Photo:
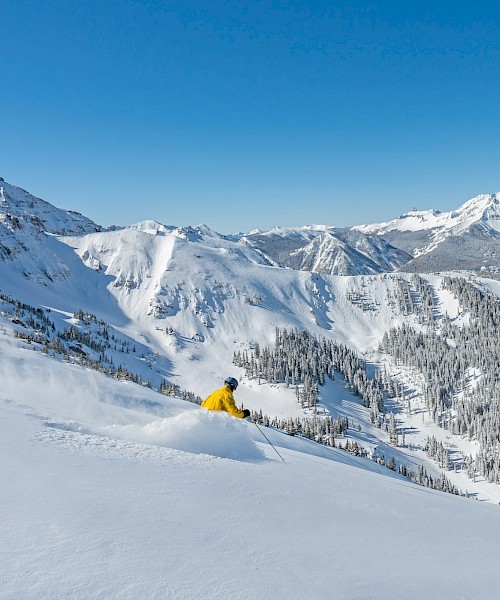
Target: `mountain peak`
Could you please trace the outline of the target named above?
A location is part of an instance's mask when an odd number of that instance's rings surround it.
[[[173,234],[179,238],[191,241],[198,241],[210,239],[223,240],[224,236],[218,233],[206,225],[202,224],[194,226],[184,226],[173,228]]]
[[[414,218],[418,219],[422,221],[435,217],[441,214],[441,211],[434,209],[423,210],[419,210],[416,208],[412,208],[412,210],[399,216],[399,221],[408,218]]]
[[[134,224],[127,227],[127,229],[140,231],[146,233],[153,235],[161,235],[171,231],[175,227],[167,227],[157,221],[153,220],[145,220]]]
[[[453,211],[452,215],[457,217],[487,220],[488,219],[500,219],[500,192],[492,194],[481,194],[465,202],[457,211]]]
[[[11,184],[2,179],[0,197],[0,213],[9,215],[19,220],[35,225],[39,230],[59,235],[75,235],[93,232],[101,228],[88,218],[75,211],[61,209],[31,194],[24,189]]]

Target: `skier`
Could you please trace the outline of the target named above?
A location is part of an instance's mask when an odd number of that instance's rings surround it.
[[[234,401],[233,393],[236,389],[238,385],[238,381],[232,377],[227,377],[222,388],[215,391],[211,394],[202,402],[201,407],[211,410],[227,412],[238,418],[245,418],[250,416],[250,412],[248,409],[242,410],[238,409]]]

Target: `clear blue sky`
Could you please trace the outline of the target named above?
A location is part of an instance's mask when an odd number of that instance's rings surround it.
[[[102,224],[128,224],[148,218],[179,225],[205,223],[224,233],[269,226],[313,224],[349,225],[390,219],[414,207],[450,210],[476,194],[500,191],[500,3],[488,1],[285,1],[279,1],[47,0],[0,0],[0,176],[59,206],[78,210]]]

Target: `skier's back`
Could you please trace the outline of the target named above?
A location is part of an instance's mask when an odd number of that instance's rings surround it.
[[[244,418],[250,416],[250,411],[246,409],[242,410],[238,409],[235,402],[233,394],[238,385],[238,381],[232,377],[228,377],[224,382],[224,386],[211,394],[202,402],[201,407],[210,410],[227,412],[238,418]]]

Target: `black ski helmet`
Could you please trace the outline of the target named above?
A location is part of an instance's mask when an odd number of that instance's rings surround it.
[[[238,385],[238,381],[235,378],[231,377],[227,377],[224,382],[227,385],[233,390],[235,390],[236,389]]]

